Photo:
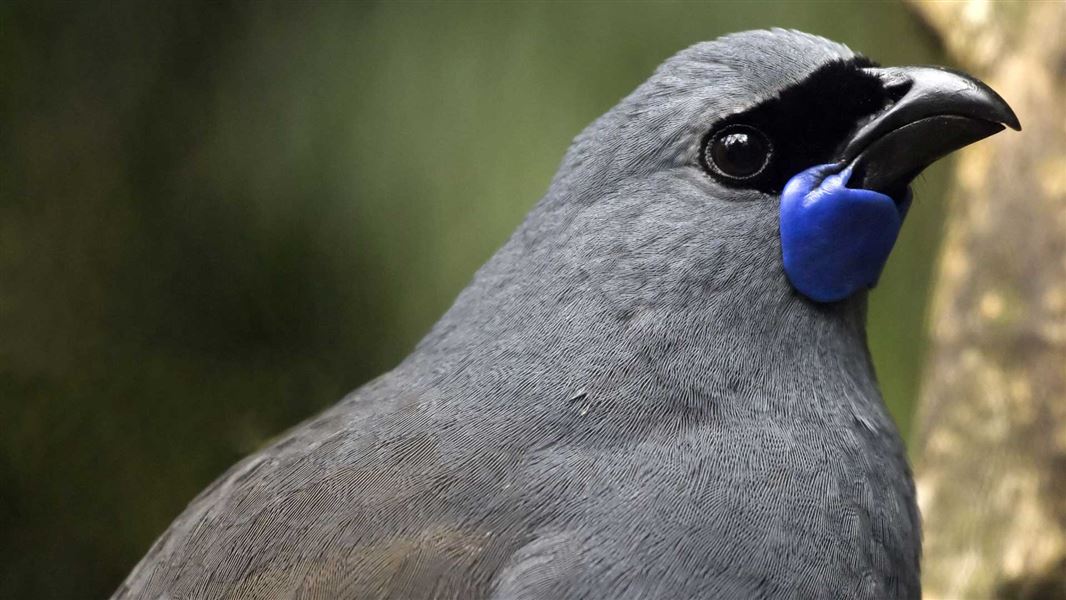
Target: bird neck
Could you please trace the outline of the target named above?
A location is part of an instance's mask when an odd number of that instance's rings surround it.
[[[790,418],[824,419],[861,414],[883,421],[884,412],[865,342],[865,293],[835,304],[817,305],[796,294],[785,284],[767,289],[734,289],[705,295],[658,296],[654,303],[639,295],[623,297],[605,292],[602,283],[578,265],[539,259],[540,252],[511,242],[476,277],[402,367],[437,386],[460,381],[464,389],[490,390],[503,397],[518,389],[531,402],[552,401],[541,395],[624,394],[634,402],[658,403],[667,398],[744,412],[777,413]]]

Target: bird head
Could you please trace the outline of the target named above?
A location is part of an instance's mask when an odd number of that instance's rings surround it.
[[[570,230],[570,250],[614,300],[626,304],[674,302],[717,293],[742,301],[753,295],[797,295],[814,304],[842,301],[873,286],[883,268],[911,202],[910,183],[926,166],[955,150],[1019,123],[1009,106],[985,84],[966,74],[938,67],[882,67],[842,45],[794,30],[740,32],[688,48],[662,64],[650,79],[582,133],[574,142],[549,192],[526,226],[526,236],[550,236],[549,230]]]

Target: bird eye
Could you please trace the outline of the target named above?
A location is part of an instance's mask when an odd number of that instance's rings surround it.
[[[729,125],[709,136],[704,146],[703,155],[705,166],[715,174],[734,180],[743,180],[756,176],[764,170],[769,162],[773,150],[768,138],[755,128],[747,125]]]

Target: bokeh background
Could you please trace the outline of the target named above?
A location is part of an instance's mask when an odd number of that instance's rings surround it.
[[[902,5],[887,2],[561,3],[237,3],[188,1],[0,4],[0,598],[99,598],[108,596],[153,540],[195,494],[230,464],[400,360],[541,195],[571,139],[681,47],[731,31],[774,26],[798,28],[842,41],[886,64],[945,63],[934,41]],[[870,340],[888,404],[906,435],[923,357],[923,321],[943,217],[946,165],[940,163],[917,183],[915,207],[871,304]]]

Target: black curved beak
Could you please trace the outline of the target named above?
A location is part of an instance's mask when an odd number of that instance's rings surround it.
[[[878,77],[895,102],[858,129],[838,154],[840,160],[853,168],[847,187],[877,190],[898,199],[913,179],[930,164],[956,150],[1003,130],[1005,125],[1015,130],[1021,129],[1017,116],[1002,98],[983,82],[964,73],[937,67],[891,67],[863,69]]]

